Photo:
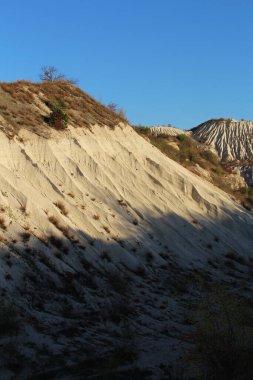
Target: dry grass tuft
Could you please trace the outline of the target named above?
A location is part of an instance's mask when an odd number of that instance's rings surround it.
[[[103,228],[109,235],[110,231],[110,230],[108,226],[104,225],[103,224]]]
[[[51,223],[57,227],[59,229],[60,222],[58,218],[56,216],[52,215],[53,216],[49,216],[48,219],[50,222]]]
[[[118,202],[121,206],[126,207],[127,207],[127,205],[126,201],[122,200],[124,199],[119,199]]]
[[[28,232],[24,232],[20,233],[20,235],[22,239],[22,240],[24,243],[28,242],[31,236],[32,235]]]
[[[145,252],[147,253],[145,254],[147,262],[149,262],[149,263],[153,261],[154,257],[152,253],[148,251],[149,252]]]
[[[56,216],[52,215],[48,217],[48,219],[58,230],[62,232],[65,237],[71,240],[72,238],[70,231],[68,226],[62,226],[59,220]]]
[[[7,229],[6,222],[4,218],[2,217],[0,217],[0,227],[1,229],[6,231]]]
[[[61,249],[63,247],[63,243],[62,240],[55,236],[51,235],[50,237],[49,235],[48,241],[54,246],[59,249]]]
[[[61,214],[63,214],[65,216],[69,215],[68,214],[68,209],[67,211],[66,207],[63,202],[59,200],[60,201],[57,201],[53,203],[61,212]]]
[[[27,202],[25,201],[21,203],[20,208],[19,208],[22,213],[27,215]]]
[[[246,259],[238,254],[238,253],[232,251],[230,252],[229,252],[225,255],[227,259],[233,260],[234,261],[242,265],[245,265],[247,263]]]

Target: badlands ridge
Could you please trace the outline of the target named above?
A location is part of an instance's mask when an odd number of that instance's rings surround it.
[[[216,152],[217,152],[220,158],[225,161],[240,160],[247,160],[253,157],[253,122],[249,121],[237,121],[233,119],[212,119],[192,129],[192,137],[198,141],[206,144],[212,148]]]

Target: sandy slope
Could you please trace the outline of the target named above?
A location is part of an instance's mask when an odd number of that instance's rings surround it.
[[[135,319],[131,326],[138,328],[135,337],[141,354],[139,360],[140,365],[158,368],[161,362],[175,359],[179,338],[186,329],[182,321],[182,306],[178,300],[177,286],[186,286],[185,271],[200,268],[204,272],[207,268],[209,259],[222,261],[226,253],[234,251],[246,258],[252,256],[253,248],[252,227],[253,217],[221,191],[188,171],[175,162],[166,157],[128,126],[121,125],[114,130],[94,126],[92,130],[71,128],[61,133],[54,131],[50,139],[45,139],[22,129],[19,136],[9,141],[2,132],[0,138],[0,197],[1,215],[6,225],[6,231],[1,229],[0,282],[2,291],[14,300],[22,310],[23,322],[22,334],[18,342],[26,358],[37,364],[37,371],[41,370],[38,353],[46,343],[49,356],[62,354],[62,350],[67,347],[70,365],[81,355],[86,355],[84,348],[90,342],[87,354],[103,352],[112,346],[112,336],[118,335],[117,342],[121,339],[121,322],[110,318],[111,308],[123,290],[115,290],[110,273],[116,274],[127,282],[129,290],[128,301],[133,307]],[[214,274],[213,268],[208,268],[208,272],[219,278],[226,278],[226,268],[222,263]],[[64,216],[54,203],[61,200],[69,212]],[[75,327],[77,333],[69,336],[61,331]],[[74,280],[70,283],[66,279],[66,272],[72,272]],[[49,216],[56,217],[57,224],[50,223]],[[30,235],[27,241],[22,234],[28,231]],[[0,372],[4,378],[8,378],[8,372]],[[106,276],[110,276],[110,290]],[[169,329],[174,334],[164,333]],[[159,311],[163,304],[165,311]]]
[[[205,143],[214,149],[223,160],[246,160],[252,157],[253,153],[253,122],[229,120],[209,120],[192,130],[192,137],[201,142]]]
[[[242,218],[250,221],[248,215],[223,192],[203,181],[163,155],[138,135],[129,127],[118,128],[114,131],[97,127],[91,132],[80,129],[73,129],[62,136],[56,136],[48,141],[25,131],[21,134],[24,144],[17,140],[9,141],[2,135],[2,149],[0,154],[1,204],[14,210],[25,202],[29,211],[32,222],[45,232],[51,229],[44,210],[48,210],[73,227],[82,231],[93,238],[104,239],[113,238],[101,230],[101,222],[93,221],[92,214],[99,213],[101,218],[112,231],[110,235],[116,235],[123,238],[135,235],[137,227],[130,224],[135,217],[141,224],[150,219],[166,217],[168,226],[170,225],[170,215],[175,215],[189,222],[195,219],[208,217],[217,221],[230,220],[231,226],[228,232],[232,232],[235,221],[230,215],[236,212],[238,221]],[[62,218],[57,209],[52,203],[61,199],[69,211],[69,216]],[[183,233],[180,227],[171,226],[173,235],[179,236]],[[109,208],[120,215],[116,218],[110,218]],[[242,250],[245,242],[236,241],[237,249]],[[244,230],[240,231],[240,226],[236,224],[236,232],[244,234]],[[128,205],[122,207],[119,203],[121,199]],[[185,251],[179,246],[177,254],[181,254]],[[194,255],[198,258],[198,249],[196,245]],[[176,240],[171,242],[172,246],[179,244]],[[211,232],[217,233],[214,225]],[[187,231],[183,231],[184,235],[187,240]],[[80,209],[81,204],[85,206],[85,210]],[[161,231],[157,238],[162,238]],[[226,243],[231,243],[232,236]],[[189,253],[183,257],[187,260]],[[69,196],[70,191],[75,197]]]

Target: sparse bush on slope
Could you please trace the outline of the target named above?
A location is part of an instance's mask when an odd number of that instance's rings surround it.
[[[169,157],[185,166],[189,168],[193,164],[198,164],[205,169],[219,166],[219,161],[217,157],[209,150],[199,144],[190,137],[184,134],[180,134],[175,137],[173,136],[163,135],[155,136],[150,132],[150,128],[144,127],[136,127],[134,128],[140,135],[144,135],[149,137],[151,143],[154,145]],[[175,148],[177,145],[178,149]]]
[[[253,350],[253,329],[252,310],[243,298],[231,294],[219,287],[208,296],[205,299],[200,305],[194,331],[191,335],[191,340],[194,345],[194,349],[190,357],[193,367],[199,374],[199,379],[214,380],[223,380],[227,379],[232,380],[248,380],[253,378],[253,364],[252,360]]]
[[[68,211],[65,205],[64,204],[61,200],[57,200],[59,201],[55,201],[54,204],[60,211],[62,215],[63,214],[65,216],[69,215],[68,214]]]
[[[67,128],[68,120],[68,116],[66,111],[66,107],[63,101],[59,99],[55,105],[50,105],[51,110],[52,110],[49,116],[45,118],[49,125],[58,130],[64,129]]]
[[[134,130],[143,136],[148,137],[150,143],[157,147],[159,150],[171,159],[179,163],[194,173],[200,175],[196,167],[198,165],[209,173],[211,182],[224,191],[236,197],[245,208],[249,210],[253,209],[253,186],[248,186],[244,189],[236,189],[230,185],[234,183],[232,179],[230,184],[226,177],[231,173],[227,167],[221,163],[218,157],[202,144],[198,143],[189,136],[181,134],[176,136],[176,137],[164,135],[155,136],[150,132],[150,128],[146,127],[134,127]]]
[[[128,120],[125,112],[123,108],[121,108],[115,103],[112,102],[107,105],[107,106],[109,109],[115,113],[126,122],[128,122]]]
[[[90,128],[95,124],[102,126],[108,126],[113,129],[121,122],[127,122],[125,117],[121,111],[115,112],[111,109],[103,104],[97,101],[77,87],[72,84],[70,80],[43,81],[39,83],[34,83],[27,81],[19,81],[12,83],[0,83],[0,114],[4,120],[3,129],[8,137],[12,137],[17,134],[22,127],[44,137],[49,137],[48,130],[48,116],[54,125],[62,127],[66,126],[66,116],[62,115],[62,110],[66,113],[70,124],[75,127],[86,128]],[[54,114],[50,115],[45,115],[45,110],[44,105],[52,107],[50,108],[56,107]],[[59,98],[65,104],[65,110],[57,104]]]

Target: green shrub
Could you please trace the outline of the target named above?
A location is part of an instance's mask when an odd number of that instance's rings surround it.
[[[191,363],[195,369],[200,375],[197,379],[216,380],[223,380],[227,379],[232,380],[247,380],[253,377],[253,361],[252,363],[253,347],[252,310],[247,302],[240,297],[229,293],[221,287],[217,287],[209,296],[205,297],[205,301],[201,303],[198,310],[197,321],[195,325],[195,329],[191,336],[195,348],[191,357]]]
[[[149,136],[151,134],[150,129],[149,127],[141,126],[134,126],[134,130],[138,133],[142,135],[146,135]]]
[[[49,125],[58,130],[64,129],[67,128],[68,120],[68,116],[66,112],[66,107],[64,103],[60,100],[59,99],[55,105],[49,105],[51,109],[52,110],[50,114],[46,119]]]
[[[181,141],[181,142],[186,140],[187,138],[188,137],[184,134],[180,134],[176,136],[179,141]]]
[[[17,311],[14,305],[12,304],[5,304],[3,303],[0,307],[0,336],[5,335],[10,335],[14,333],[14,332],[18,330],[18,324]]]
[[[223,175],[225,173],[223,169],[219,166],[215,166],[217,167],[213,168],[213,171],[218,175]]]
[[[207,149],[208,150],[204,150],[200,152],[202,158],[206,160],[215,165],[218,165],[219,160],[218,159],[215,155],[215,154],[211,152],[211,151]]]

